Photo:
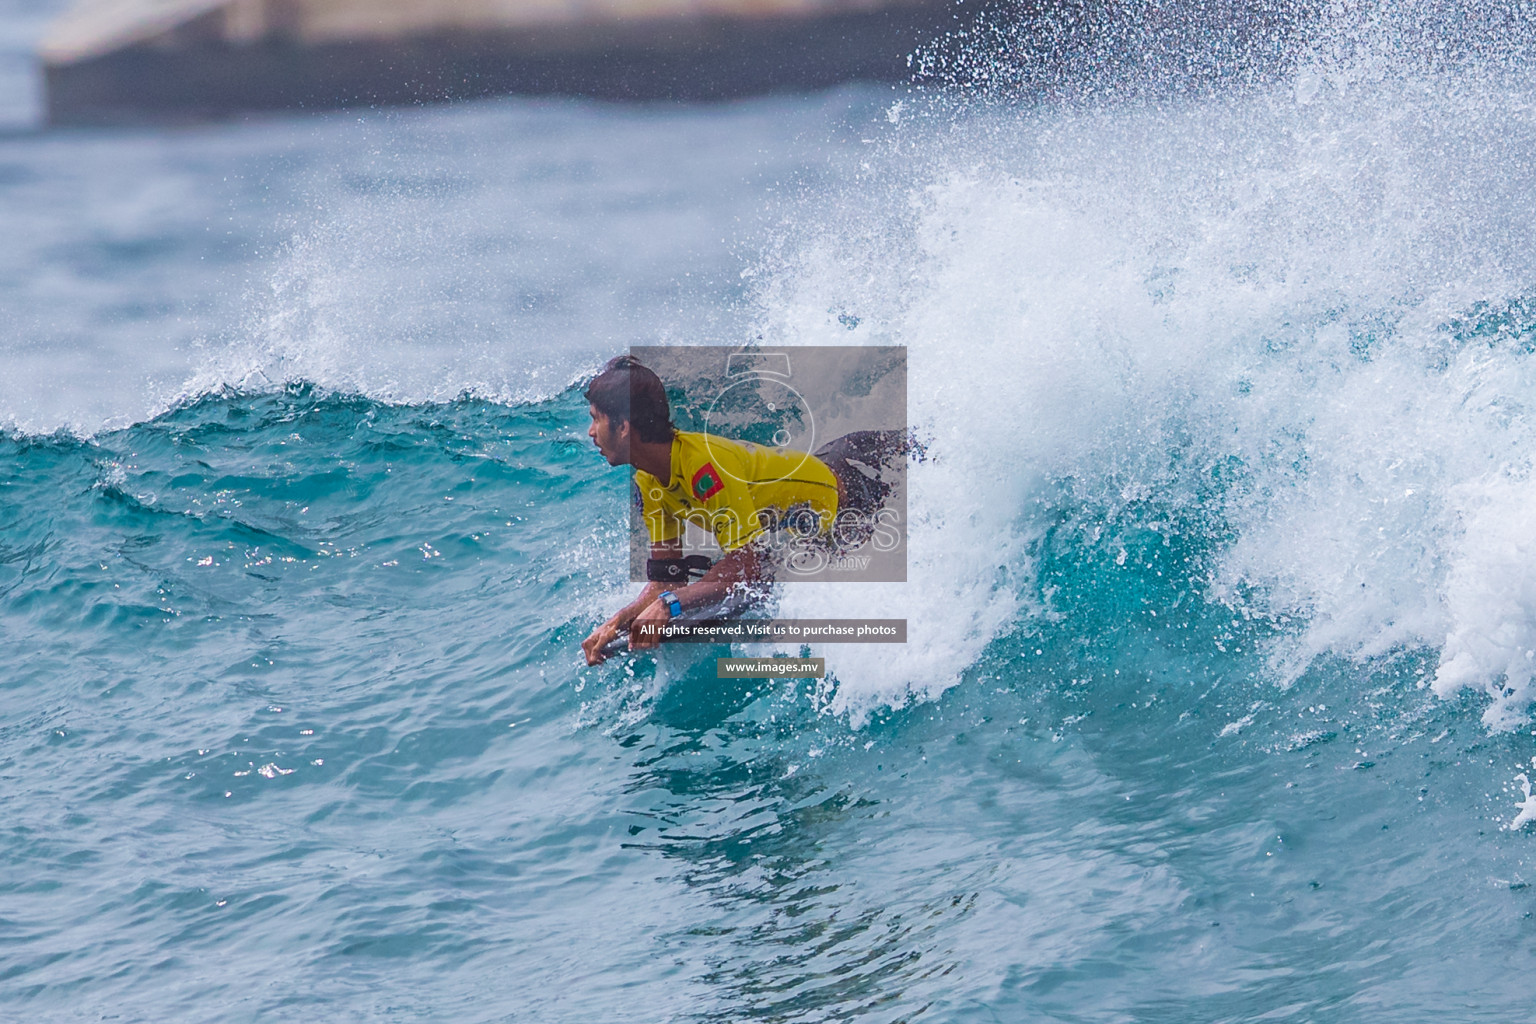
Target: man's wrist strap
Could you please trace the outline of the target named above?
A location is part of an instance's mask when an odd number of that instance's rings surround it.
[[[659,598],[668,609],[672,618],[677,618],[681,616],[682,612],[682,608],[680,600],[671,590],[661,592]]]

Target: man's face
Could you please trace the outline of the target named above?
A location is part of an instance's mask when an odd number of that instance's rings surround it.
[[[609,464],[615,466],[626,464],[628,457],[628,437],[627,424],[621,424],[620,429],[614,429],[609,418],[594,406],[588,405],[591,418],[588,434]]]

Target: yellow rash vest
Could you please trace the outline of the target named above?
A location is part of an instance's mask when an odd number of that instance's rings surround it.
[[[774,449],[700,433],[679,431],[674,434],[671,456],[672,479],[665,485],[645,470],[634,473],[642,511],[652,543],[664,543],[679,540],[686,520],[713,534],[723,551],[733,551],[757,539],[775,520],[807,508],[819,518],[821,532],[830,528],[838,510],[838,483],[830,469],[814,456],[787,449]]]

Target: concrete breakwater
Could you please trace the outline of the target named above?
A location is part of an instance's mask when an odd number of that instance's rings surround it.
[[[955,25],[952,0],[86,0],[56,23],[41,46],[48,118],[53,123],[94,123],[224,116],[246,110],[431,102],[505,93],[563,94],[618,99],[718,99],[860,79],[897,80],[909,74],[907,56],[920,42]]]

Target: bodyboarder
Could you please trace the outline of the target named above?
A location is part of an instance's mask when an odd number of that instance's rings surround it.
[[[859,450],[901,443],[878,431],[847,435],[813,454],[765,447],[674,428],[665,386],[655,373],[628,355],[611,360],[585,390],[591,422],[587,433],[610,466],[631,466],[650,545],[647,582],[635,599],[595,629],[581,645],[589,665],[599,664],[620,632],[628,631],[631,650],[654,647],[660,640],[642,627],[659,626],[689,610],[716,604],[736,593],[764,588],[774,579],[773,555],[765,541],[774,530],[789,526],[800,536],[831,534],[841,507],[868,510],[882,501],[889,487],[859,472],[848,473],[848,459]],[[681,569],[684,524],[691,522],[713,535],[723,554],[699,580],[689,583]]]

